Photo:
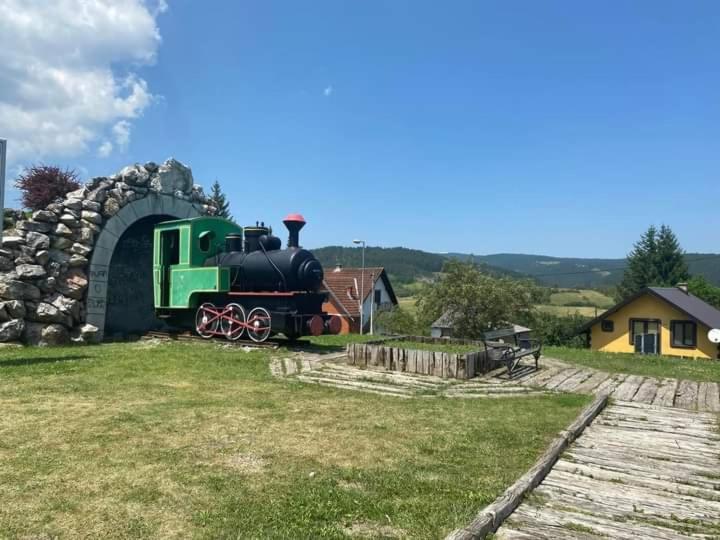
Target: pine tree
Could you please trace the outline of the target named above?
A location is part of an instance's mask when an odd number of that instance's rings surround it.
[[[687,263],[685,262],[684,253],[675,234],[668,226],[662,225],[658,236],[657,245],[657,281],[659,286],[674,286],[681,282],[686,282],[690,276]]]
[[[226,198],[226,195],[224,194],[218,181],[216,179],[211,188],[211,192],[209,197],[210,201],[217,209],[217,216],[232,220],[233,218],[229,211],[229,203]]]
[[[637,243],[627,258],[627,264],[622,281],[618,287],[618,299],[624,299],[649,286],[673,286],[689,278],[688,268],[684,259],[684,255],[676,236],[668,226],[662,225],[658,233],[656,226],[650,226]]]

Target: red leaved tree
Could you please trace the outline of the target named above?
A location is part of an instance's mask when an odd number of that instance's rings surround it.
[[[15,187],[22,192],[22,203],[24,207],[34,211],[46,208],[48,204],[64,198],[66,194],[81,187],[75,171],[67,169],[63,171],[58,167],[41,165],[28,168],[15,180]]]

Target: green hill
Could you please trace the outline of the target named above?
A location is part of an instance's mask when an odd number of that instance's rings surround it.
[[[598,288],[616,285],[622,278],[626,262],[626,259],[602,259],[568,258],[520,254],[496,254],[480,256],[473,256],[465,254],[454,253],[447,255],[465,260],[471,259],[477,262],[520,273],[534,277],[540,284],[549,286],[575,288]],[[702,275],[712,283],[720,285],[720,254],[687,253],[686,257],[691,273]]]
[[[568,258],[520,254],[495,254],[482,256],[458,253],[439,254],[399,247],[388,248],[366,247],[366,266],[384,266],[400,295],[410,294],[408,286],[418,281],[431,278],[440,271],[448,258],[474,261],[490,274],[520,278],[532,277],[541,285],[563,288],[582,289],[600,289],[614,286],[622,280],[626,259],[578,258]],[[362,248],[356,247],[329,246],[311,250],[329,272],[338,263],[344,266],[357,267],[361,265]],[[716,285],[720,285],[720,254],[686,253],[691,273],[701,275]]]
[[[403,295],[404,289],[415,282],[431,278],[442,269],[443,264],[447,261],[447,257],[443,255],[399,247],[388,248],[374,247],[367,247],[365,255],[365,266],[383,266],[388,273],[398,294]],[[361,267],[362,248],[355,247],[329,246],[311,250],[327,271],[331,271],[338,263],[348,267]],[[479,262],[488,273],[495,275],[510,275],[520,278],[519,274]]]

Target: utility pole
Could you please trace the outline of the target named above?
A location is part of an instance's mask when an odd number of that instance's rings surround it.
[[[7,141],[4,139],[0,139],[0,246],[2,245],[2,241],[4,224],[4,197],[5,191],[6,169],[6,163]]]
[[[355,244],[362,244],[362,253],[361,276],[360,305],[359,304],[360,312],[360,335],[363,335],[364,325],[364,281],[365,259],[365,255],[366,241],[358,239],[354,239],[353,242]]]

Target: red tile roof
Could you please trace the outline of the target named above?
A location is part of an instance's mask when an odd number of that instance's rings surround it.
[[[343,309],[352,317],[359,316],[359,299],[363,273],[361,268],[342,267],[326,271],[324,278],[324,285],[341,304]],[[364,288],[363,295],[366,299],[373,289],[373,283],[378,279],[383,279],[386,288],[393,302],[397,303],[394,292],[383,267],[366,267],[364,275]]]

